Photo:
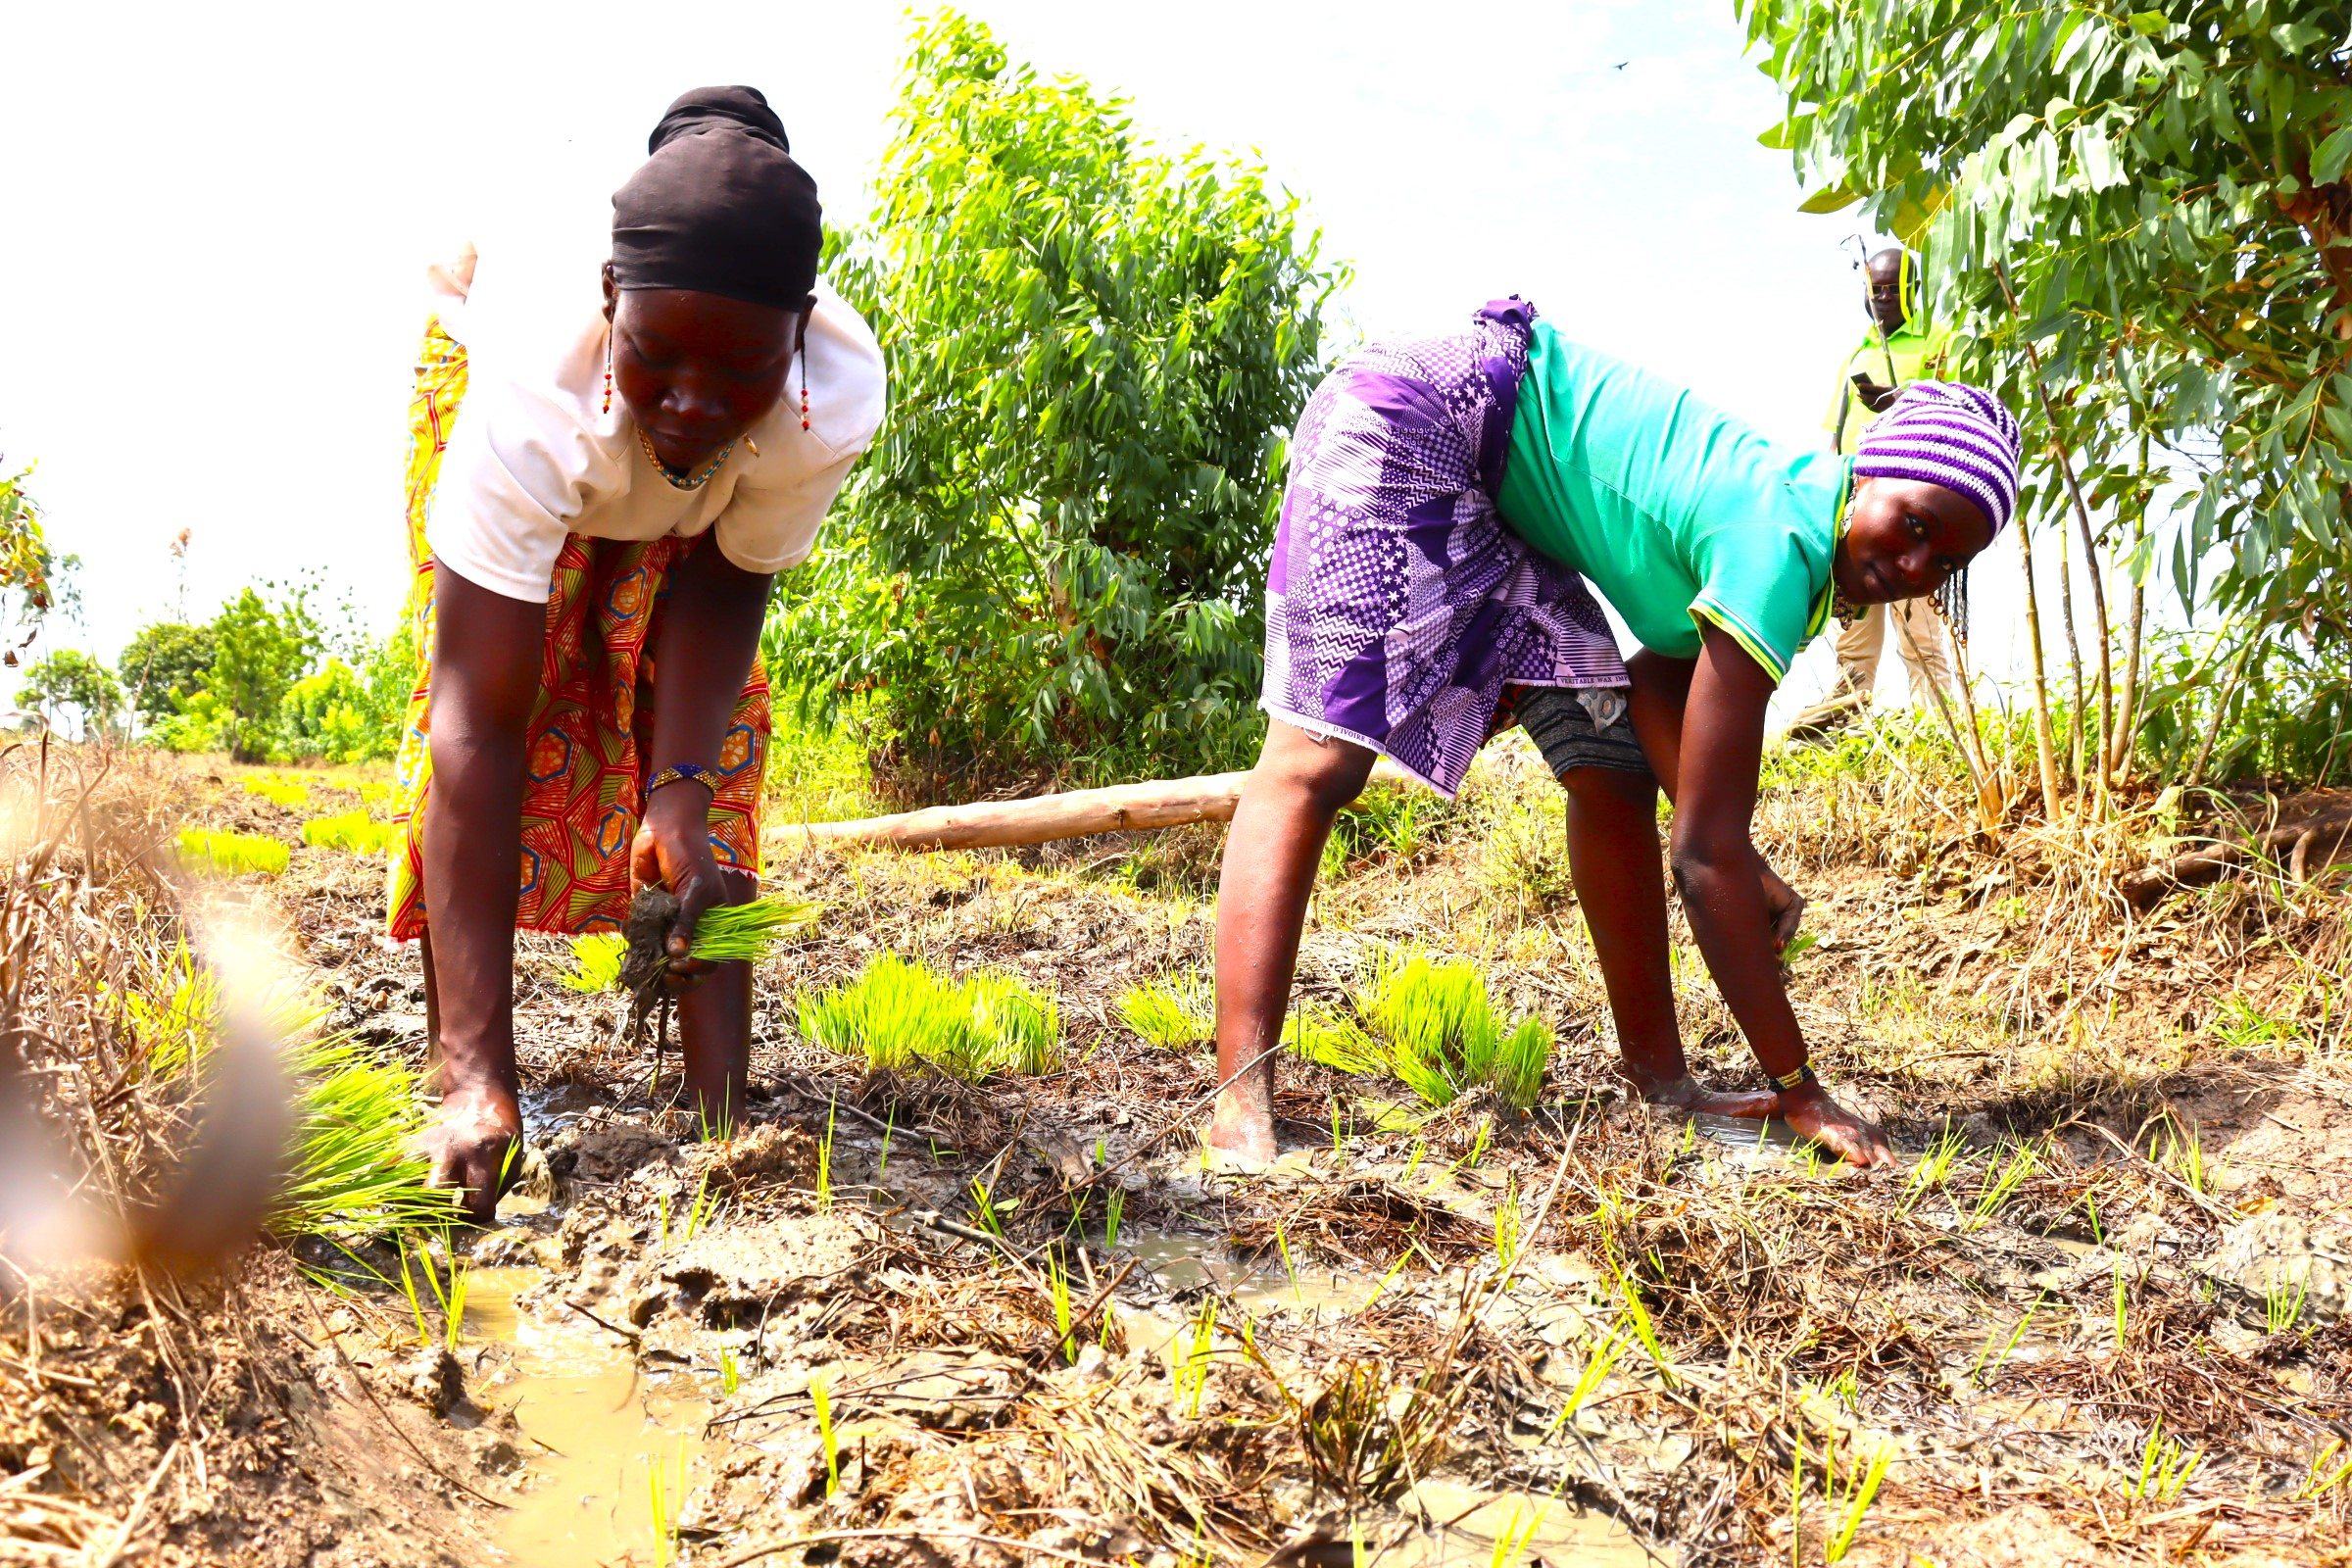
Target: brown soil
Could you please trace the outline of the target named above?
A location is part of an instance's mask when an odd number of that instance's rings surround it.
[[[1215,1079],[1206,1054],[1149,1047],[1117,1021],[1122,989],[1208,963],[1216,829],[963,857],[783,856],[770,882],[826,911],[761,977],[754,1115],[727,1145],[696,1143],[668,1072],[622,1045],[625,1003],[564,990],[561,943],[523,939],[517,1013],[544,1164],[475,1259],[520,1267],[519,1339],[589,1341],[711,1407],[669,1545],[626,1541],[632,1561],[906,1563],[1355,1563],[1495,1560],[1496,1494],[1557,1500],[1508,1561],[1749,1563],[1821,1560],[1851,1517],[1850,1563],[2342,1562],[2352,1404],[2346,1222],[2339,908],[2319,890],[2226,882],[2130,921],[2040,862],[1817,799],[1768,801],[1765,847],[1815,899],[1793,990],[1827,1080],[1884,1117],[1911,1158],[1905,1173],[1855,1178],[1731,1130],[1658,1121],[1618,1095],[1597,973],[1565,884],[1555,803],[1506,751],[1463,805],[1365,851],[1319,898],[1301,964],[1301,998],[1339,1005],[1386,946],[1411,941],[1479,958],[1512,1006],[1540,1011],[1560,1034],[1544,1108],[1525,1120],[1466,1102],[1421,1125],[1396,1083],[1285,1064],[1285,1159],[1258,1178],[1203,1170],[1196,1134]],[[225,1302],[174,1316],[188,1395],[167,1398],[164,1345],[102,1290],[44,1313],[40,1359],[93,1383],[0,1412],[0,1544],[27,1531],[9,1507],[83,1507],[167,1561],[429,1561],[476,1554],[538,1478],[530,1355],[496,1336],[419,1361],[407,1300],[376,1288],[331,1303],[268,1255]],[[793,1000],[887,952],[1011,970],[1058,998],[1070,1060],[1042,1078],[872,1074],[799,1038]],[[396,1053],[422,1052],[416,958],[378,938],[379,872],[357,858],[302,849],[269,892],[343,1025]],[[1688,948],[1684,1014],[1701,1073],[1745,1082],[1754,1069]],[[204,815],[292,837],[298,813],[220,790]],[[144,1505],[137,1495],[172,1442],[200,1455],[212,1488],[193,1488],[184,1456]],[[15,1329],[0,1339],[0,1388],[28,1357]],[[1919,1177],[1939,1140],[1958,1149],[1941,1182]]]

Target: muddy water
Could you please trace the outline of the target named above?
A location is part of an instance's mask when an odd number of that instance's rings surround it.
[[[1404,1500],[1405,1509],[1425,1522],[1426,1528],[1390,1548],[1379,1560],[1396,1568],[1490,1568],[1502,1563],[1553,1562],[1578,1564],[1578,1568],[1636,1568],[1640,1565],[1670,1565],[1678,1559],[1673,1552],[1654,1553],[1634,1540],[1619,1522],[1605,1515],[1586,1511],[1573,1502],[1516,1492],[1487,1493],[1437,1481],[1424,1481]]]
[[[596,1564],[656,1564],[675,1560],[656,1518],[657,1499],[668,1527],[699,1476],[705,1424],[714,1392],[704,1377],[680,1373],[653,1379],[640,1372],[627,1346],[588,1322],[557,1326],[515,1309],[514,1297],[543,1277],[528,1268],[480,1268],[471,1274],[465,1318],[469,1338],[511,1348],[512,1371],[484,1391],[489,1402],[513,1407],[521,1427],[531,1484],[499,1524],[496,1543],[507,1560],[525,1568],[582,1568]]]

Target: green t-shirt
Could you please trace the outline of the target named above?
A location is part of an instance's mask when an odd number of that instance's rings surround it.
[[[1832,558],[1849,486],[1850,463],[1837,456],[1776,448],[1746,426],[1658,377],[1568,340],[1539,320],[1519,396],[1498,506],[1504,522],[1535,550],[1582,573],[1622,616],[1642,646],[1675,659],[1697,657],[1702,616],[1731,635],[1778,680],[1828,618]]]

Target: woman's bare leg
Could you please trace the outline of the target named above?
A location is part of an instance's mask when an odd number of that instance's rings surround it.
[[[1209,1136],[1211,1147],[1253,1160],[1270,1160],[1276,1153],[1272,1111],[1275,1064],[1308,902],[1327,839],[1338,811],[1362,791],[1376,758],[1369,749],[1342,740],[1321,741],[1277,718],[1271,722],[1260,760],[1245,784],[1223,854],[1217,918],[1216,968],[1217,1074],[1222,1084]]]
[[[741,1127],[749,1072],[753,1006],[753,965],[742,960],[715,964],[690,987],[681,989],[676,1002],[687,1091],[686,1107],[697,1114],[706,1136],[720,1136]],[[754,878],[733,868],[722,868],[727,904],[749,904],[758,896]]]

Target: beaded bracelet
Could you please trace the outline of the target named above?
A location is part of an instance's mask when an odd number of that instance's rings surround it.
[[[1810,1063],[1806,1061],[1788,1074],[1767,1074],[1784,1091],[1793,1091],[1808,1085],[1817,1085],[1819,1081]]]
[[[715,797],[717,787],[710,777],[711,770],[695,763],[682,763],[662,770],[655,774],[646,787],[645,793],[647,797],[668,784],[681,781],[689,781],[702,785]]]

